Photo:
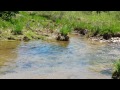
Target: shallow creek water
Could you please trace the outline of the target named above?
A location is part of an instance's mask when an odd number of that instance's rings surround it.
[[[8,41],[10,42],[2,41],[0,43],[0,78],[10,78],[31,79],[37,78],[38,79],[110,79],[111,77],[112,68],[112,64],[115,60],[120,58],[120,44],[116,43],[110,43],[112,44],[105,43],[101,43],[93,41],[86,40],[85,38],[78,36],[72,36],[69,42],[63,42],[59,41],[54,42],[38,40],[38,41],[21,42],[15,41]]]

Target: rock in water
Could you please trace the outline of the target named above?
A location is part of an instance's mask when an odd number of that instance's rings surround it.
[[[120,72],[119,74],[116,70],[112,75],[112,79],[120,79]]]
[[[56,38],[56,40],[60,40],[61,36],[59,32]]]
[[[111,34],[105,33],[103,36],[103,38],[107,40],[111,38],[113,36]]]
[[[62,34],[58,34],[56,38],[56,40],[61,41],[69,41],[69,37],[66,33],[66,35]]]
[[[88,31],[87,29],[82,29],[80,32],[80,34],[85,35],[89,32]]]
[[[26,36],[22,39],[25,41],[29,41],[30,39]]]
[[[15,40],[15,38],[10,36],[9,38],[8,36],[8,40]]]
[[[65,41],[69,41],[69,36],[65,36]]]

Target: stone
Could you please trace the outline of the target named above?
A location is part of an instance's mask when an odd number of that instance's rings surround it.
[[[113,36],[111,34],[105,33],[103,36],[103,38],[107,40],[111,38]]]
[[[80,34],[85,35],[89,32],[88,31],[87,29],[82,29],[81,31],[80,29]]]
[[[113,34],[113,37],[120,37],[120,33],[116,33],[118,34]]]
[[[59,32],[56,38],[56,40],[61,41],[69,41],[69,36],[67,35],[61,34]]]
[[[65,41],[69,41],[69,36],[65,36]]]
[[[26,36],[24,36],[23,40],[25,41],[29,41],[30,39]]]
[[[119,74],[116,70],[112,75],[112,79],[120,79],[120,72]]]
[[[15,38],[14,38],[10,36],[9,38],[8,36],[8,40],[15,40]]]
[[[87,31],[89,30],[80,28],[76,28],[74,29],[75,33],[78,33],[82,35],[85,35],[89,32]]]

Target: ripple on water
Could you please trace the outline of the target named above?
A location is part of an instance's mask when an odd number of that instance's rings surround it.
[[[15,59],[15,63],[7,64],[7,66],[1,68],[6,68],[1,70],[0,71],[4,72],[8,72],[5,74],[9,76],[10,71],[12,73],[19,73],[17,74],[28,72],[34,75],[46,75],[51,74],[58,75],[62,74],[63,71],[66,76],[66,78],[95,78],[93,77],[100,78],[108,78],[108,75],[111,75],[111,70],[110,65],[113,61],[115,59],[120,58],[120,49],[117,45],[107,44],[109,45],[104,44],[92,43],[94,42],[87,41],[84,39],[76,37],[72,37],[70,40],[70,42],[65,45],[64,42],[53,42],[39,41],[22,42],[17,49],[15,53],[17,54],[17,57]],[[96,70],[100,72],[93,72]],[[94,71],[90,71],[94,69],[95,69]],[[114,48],[111,47],[115,46],[114,47]]]

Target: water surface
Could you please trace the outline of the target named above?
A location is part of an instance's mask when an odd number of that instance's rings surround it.
[[[99,79],[104,78],[102,79],[107,79],[111,78],[112,64],[115,60],[120,58],[120,51],[119,44],[111,44],[89,41],[79,36],[72,36],[69,42],[53,42],[45,41],[37,40],[39,41],[21,42],[0,42],[0,78],[57,78],[76,79],[95,79],[93,78]]]

